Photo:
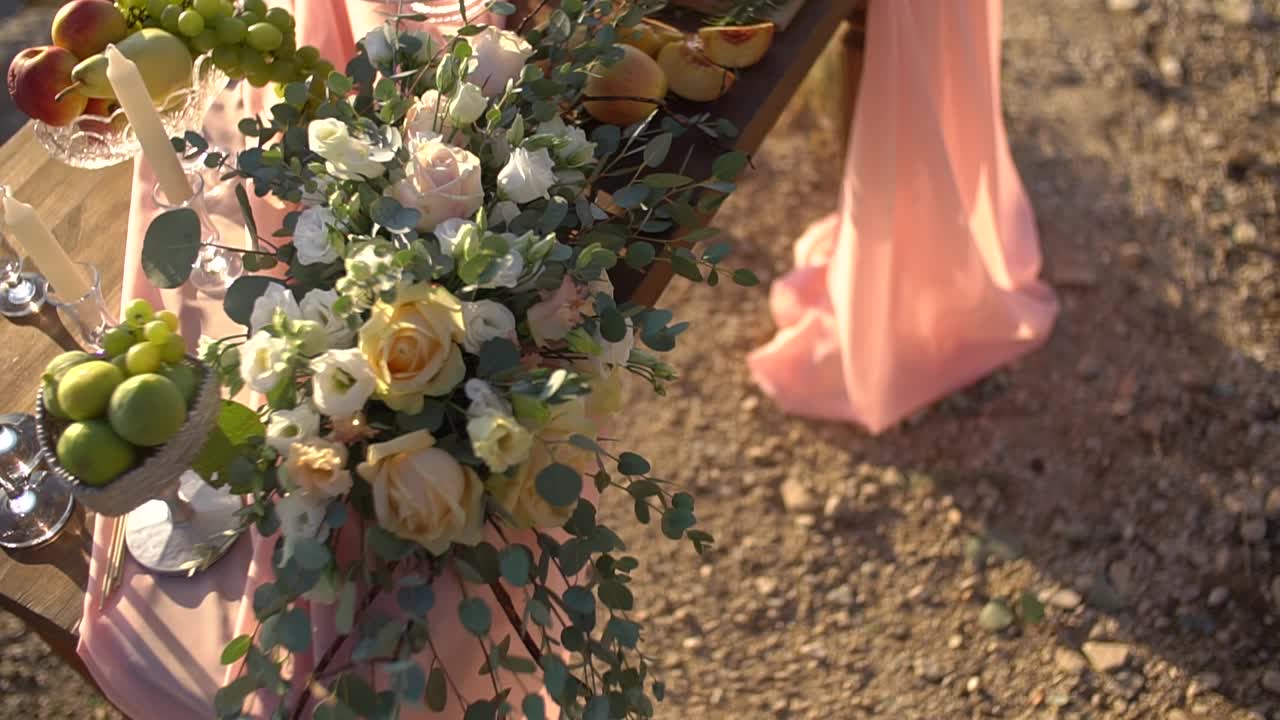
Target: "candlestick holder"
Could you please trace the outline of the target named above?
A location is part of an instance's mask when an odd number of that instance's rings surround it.
[[[0,546],[13,549],[32,547],[51,540],[64,526],[72,511],[74,502],[68,488],[57,482],[48,482],[53,478],[41,466],[41,450],[38,441],[34,417],[24,414],[13,413],[0,415],[0,489],[4,490],[0,502]]]
[[[55,307],[63,323],[74,339],[87,351],[98,352],[102,350],[102,340],[105,333],[114,323],[113,315],[107,307],[101,293],[100,274],[97,268],[89,263],[77,263],[84,268],[90,283],[89,291],[78,297],[66,297],[59,293],[57,287],[49,284],[46,297],[48,303]]]
[[[25,317],[38,312],[45,302],[46,294],[46,281],[40,274],[32,272],[23,272],[23,258],[4,236],[0,236],[0,314],[9,317]]]
[[[212,298],[222,298],[233,281],[244,273],[243,262],[239,253],[220,247],[221,236],[210,216],[205,196],[206,190],[204,178],[201,174],[188,171],[186,175],[193,194],[188,200],[176,204],[170,202],[158,184],[153,189],[153,200],[161,212],[179,209],[189,209],[195,212],[199,220],[201,229],[201,246],[188,281],[198,291]]]

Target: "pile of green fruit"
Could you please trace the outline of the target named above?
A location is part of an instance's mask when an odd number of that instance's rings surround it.
[[[104,357],[76,351],[61,354],[47,365],[43,378],[43,397],[46,412],[69,423],[56,439],[56,455],[60,464],[86,484],[102,487],[137,465],[148,449],[167,443],[182,427],[200,385],[200,372],[184,362],[185,344],[178,332],[178,317],[167,310],[156,313],[148,302],[139,298],[127,305],[124,324],[108,331],[104,338]]]

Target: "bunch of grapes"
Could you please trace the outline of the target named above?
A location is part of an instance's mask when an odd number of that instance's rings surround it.
[[[268,8],[264,0],[242,0],[239,7],[229,0],[115,0],[130,19],[138,18],[144,27],[158,27],[185,40],[195,55],[211,53],[213,62],[233,79],[245,79],[257,88],[272,82],[284,84],[313,77],[326,77],[333,67],[321,58],[317,49],[310,46],[297,47],[295,33],[295,18],[284,8]]]

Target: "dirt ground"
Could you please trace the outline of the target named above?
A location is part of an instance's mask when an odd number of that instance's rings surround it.
[[[685,319],[713,318],[686,337],[674,361],[686,372],[671,400],[636,393],[630,422],[618,432],[698,494],[700,520],[718,536],[719,548],[702,560],[645,530],[627,533],[640,552],[648,651],[661,662],[672,690],[658,717],[934,720],[997,718],[1280,720],[1280,355],[1275,344],[1280,327],[1280,1],[1193,0],[1010,0],[1006,4],[1005,105],[1014,152],[1037,211],[1050,279],[1064,304],[1058,327],[1046,348],[878,438],[850,427],[786,418],[751,385],[742,357],[771,336],[766,291],[675,286],[664,300]],[[768,140],[749,179],[720,215],[719,225],[745,248],[744,262],[773,278],[789,269],[791,242],[804,227],[833,208],[841,170],[820,151],[831,139],[809,118],[793,115]],[[0,618],[0,717],[95,718],[109,713],[12,618]],[[1044,622],[1002,627],[1025,593],[1046,602]]]

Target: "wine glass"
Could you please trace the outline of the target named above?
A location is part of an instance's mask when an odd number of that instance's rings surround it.
[[[38,312],[44,303],[46,294],[46,280],[36,272],[23,272],[23,258],[2,234],[0,236],[0,315],[11,317],[24,317]]]
[[[198,291],[214,299],[222,298],[231,284],[244,273],[243,261],[240,254],[220,246],[221,236],[211,218],[206,200],[206,189],[204,175],[188,170],[186,174],[193,193],[188,200],[175,204],[169,202],[164,192],[158,184],[153,188],[153,200],[161,212],[184,208],[194,211],[198,217],[201,229],[201,246],[189,279],[190,284]]]
[[[52,476],[40,467],[41,455],[34,419],[31,415],[13,413],[0,416],[0,487],[4,493],[4,501],[0,505],[0,546],[13,549],[31,547],[52,539],[64,526],[73,508],[73,500],[68,488],[61,483],[52,480]]]

